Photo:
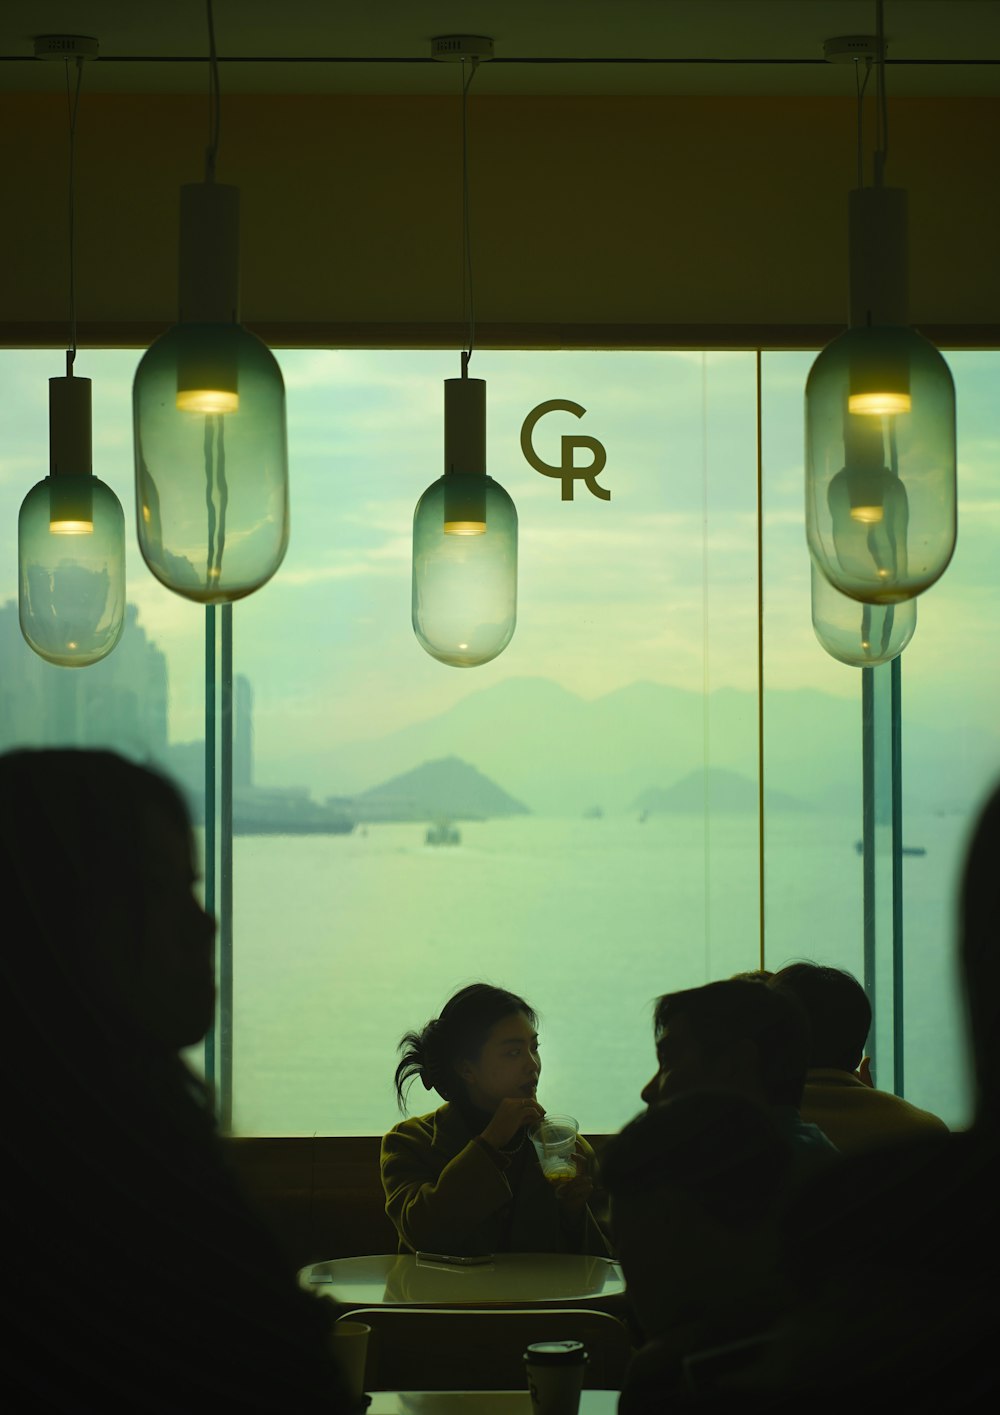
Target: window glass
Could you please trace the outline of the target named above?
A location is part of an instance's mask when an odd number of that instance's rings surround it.
[[[289,555],[272,583],[235,607],[234,1087],[236,1128],[243,1133],[379,1133],[397,1118],[390,1083],[400,1034],[423,1024],[458,986],[483,977],[523,994],[541,1013],[543,1104],[576,1114],[586,1130],[616,1130],[639,1106],[638,1091],[652,1069],[651,1004],[657,994],[759,966],[754,362],[753,354],[477,352],[470,372],[487,380],[489,469],[514,498],[520,517],[519,625],[506,652],[478,670],[449,669],[423,653],[410,628],[410,537],[414,502],[443,469],[443,379],[458,373],[458,356],[439,352],[281,352],[288,391],[292,526]],[[990,487],[997,442],[989,393],[1000,355],[949,354],[959,392],[960,546],[944,579],[919,600],[917,630],[902,662],[904,845],[904,873],[906,1094],[958,1124],[969,1116],[954,955],[954,889],[968,822],[1000,763],[995,717],[999,591],[990,565],[1000,507]],[[832,660],[813,635],[802,507],[802,390],[812,355],[780,353],[763,357],[765,884],[767,967],[806,956],[862,973],[860,672]],[[17,623],[16,519],[21,499],[48,470],[47,379],[63,372],[61,351],[2,353],[5,441],[0,453],[0,510],[10,531],[0,544],[0,744],[105,744],[161,766],[198,799],[203,768],[204,611],[161,588],[135,547],[130,396],[136,353],[83,351],[76,370],[94,381],[94,471],[118,493],[126,515],[128,619],[121,645],[92,669],[52,668],[27,649]],[[573,400],[585,413],[554,410],[539,420],[532,439],[539,458],[557,468],[564,438],[595,437],[606,450],[605,502],[574,480],[572,501],[523,459],[519,437],[526,414],[547,399]],[[417,1087],[412,1110],[437,1103]]]
[[[972,1118],[965,1040],[965,1021],[955,952],[957,888],[970,824],[1000,775],[1000,739],[996,706],[1000,696],[1000,585],[995,564],[1000,528],[1000,498],[997,493],[998,431],[996,392],[1000,353],[963,351],[946,354],[956,383],[958,462],[958,536],[955,556],[941,580],[919,599],[917,629],[902,658],[902,727],[904,846],[927,851],[904,860],[905,981],[904,986],[905,1092],[915,1103],[936,1111],[954,1125]]]
[[[901,659],[904,974],[903,983],[904,1094],[957,1126],[971,1118],[965,1035],[956,964],[955,899],[968,825],[1000,767],[995,707],[1000,684],[997,650],[1000,596],[993,563],[1000,506],[995,495],[996,429],[992,392],[1000,360],[996,353],[948,353],[957,391],[959,466],[959,533],[956,554],[944,577],[917,601],[917,628]],[[800,958],[841,966],[862,978],[861,801],[861,672],[829,657],[812,634],[808,561],[805,553],[801,437],[804,382],[813,354],[769,353],[763,358],[766,779],[770,790],[791,784],[809,808],[795,819],[769,809],[766,830],[767,963],[771,969]],[[892,1086],[891,932],[881,908],[876,1003],[878,1052],[875,1081]],[[782,717],[780,691],[792,686],[799,697],[790,717]],[[882,783],[876,818],[888,820],[888,791]]]
[[[480,352],[470,370],[487,381],[489,469],[515,500],[520,518],[518,629],[504,654],[476,670],[447,668],[421,650],[410,628],[410,532],[416,498],[443,471],[443,378],[457,374],[457,356],[437,353],[285,353],[294,492],[291,549],[273,585],[234,608],[234,658],[252,714],[252,792],[288,804],[293,787],[344,812],[354,826],[347,835],[238,838],[235,863],[234,1123],[242,1132],[385,1130],[397,1117],[390,1084],[400,1035],[427,1022],[456,988],[483,977],[524,996],[541,1014],[544,1105],[575,1114],[587,1130],[615,1130],[639,1108],[639,1090],[652,1069],[651,1002],[660,993],[758,964],[755,690],[754,363],[751,355]],[[586,414],[552,411],[536,424],[533,445],[546,464],[560,464],[562,437],[593,436],[606,448],[605,502],[576,480],[572,501],[562,501],[560,479],[533,471],[520,452],[524,417],[547,399],[573,400]],[[458,846],[426,843],[435,821],[458,831]],[[411,1108],[437,1104],[417,1086]]]
[[[762,360],[762,483],[764,556],[765,895],[767,967],[773,970],[802,959],[834,965],[863,978],[861,865],[857,847],[861,834],[861,672],[827,655],[816,638],[811,619],[810,560],[805,540],[803,469],[803,401],[805,381],[814,353],[767,353]]]
[[[80,746],[109,748],[160,769],[179,785],[196,812],[203,772],[204,700],[203,637],[204,611],[168,592],[145,570],[136,541],[131,423],[131,385],[138,354],[133,351],[79,351],[74,374],[92,380],[93,472],[117,495],[125,514],[127,607],[122,638],[108,657],[86,668],[54,666],[36,655],[21,636],[18,614],[17,524],[19,508],[27,492],[49,472],[48,378],[65,374],[65,355],[59,351],[1,351],[3,447],[0,451],[0,518],[7,530],[0,542],[0,751],[19,746]],[[203,1049],[196,1046],[186,1055],[195,1069],[201,1069]],[[195,831],[199,849],[203,830]]]
[[[107,658],[87,668],[55,667],[33,653],[22,638],[18,623],[17,514],[24,496],[49,470],[48,379],[65,374],[64,354],[58,351],[8,351],[0,354],[4,438],[0,459],[0,512],[7,530],[0,544],[0,749],[18,745],[83,745],[109,747],[140,760],[149,760],[182,783],[199,781],[204,726],[203,611],[165,590],[145,569],[136,544],[131,424],[131,381],[138,355],[130,351],[80,351],[74,372],[93,381],[93,473],[112,488],[122,505],[125,519],[127,611],[122,640]]]

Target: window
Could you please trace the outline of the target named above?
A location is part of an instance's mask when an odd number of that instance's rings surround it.
[[[284,352],[292,484],[292,541],[282,569],[261,593],[233,607],[237,834],[234,847],[234,1122],[240,1133],[379,1133],[396,1119],[391,1079],[399,1036],[434,1015],[454,988],[483,977],[521,993],[540,1011],[545,1105],[575,1114],[587,1131],[617,1130],[635,1111],[652,1066],[651,1003],[658,993],[760,966],[755,354],[477,352],[471,372],[487,380],[489,469],[513,496],[520,514],[519,619],[513,642],[497,661],[473,671],[446,668],[422,653],[409,626],[411,520],[418,494],[442,472],[442,379],[457,374],[457,356],[435,352]],[[987,481],[994,354],[949,355],[960,393],[960,548],[943,581],[919,601],[917,634],[902,658],[905,844],[927,851],[904,861],[906,1094],[959,1124],[968,1110],[954,977],[952,895],[965,828],[1000,756],[993,715],[1000,599],[985,559],[999,513]],[[802,526],[802,390],[811,355],[768,354],[763,357],[763,673],[766,965],[806,956],[861,971],[860,674],[826,656],[810,629],[808,560]],[[94,468],[122,499],[129,531],[129,621],[119,649],[91,670],[52,669],[27,650],[17,627],[16,536],[0,548],[0,743],[80,741],[160,761],[197,799],[203,762],[203,610],[164,591],[142,566],[133,534],[130,388],[135,352],[82,352],[77,371],[94,379]],[[22,497],[47,469],[46,379],[61,370],[58,353],[2,354],[7,439],[0,465],[1,512],[12,529]],[[534,429],[537,454],[555,466],[564,434],[596,437],[606,448],[609,503],[531,470],[520,453],[520,426],[532,407],[554,397],[578,402],[587,413],[550,412]],[[411,1109],[429,1108],[437,1098],[413,1091]],[[893,1025],[880,998],[879,1027]]]

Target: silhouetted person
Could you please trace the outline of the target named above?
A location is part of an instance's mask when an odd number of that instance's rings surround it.
[[[225,1161],[205,1090],[178,1053],[202,1038],[214,1014],[214,924],[194,895],[193,843],[187,810],[167,780],[110,752],[38,750],[0,755],[0,893],[7,920],[0,970],[3,1004],[3,1181],[10,1234],[2,1268],[3,1328],[8,1350],[1,1377],[8,1410],[140,1412],[347,1410],[327,1343],[336,1308],[301,1291],[269,1236],[253,1217]]]
[[[764,981],[737,978],[713,982],[701,987],[663,995],[656,1004],[654,1022],[658,1069],[640,1094],[648,1106],[692,1090],[720,1090],[738,1093],[769,1108],[781,1131],[790,1139],[802,1163],[827,1160],[837,1152],[818,1126],[804,1122],[799,1113],[806,1071],[808,1036],[806,1019],[795,1001],[771,989]]]
[[[996,1356],[1000,1311],[996,1276],[1000,1262],[1000,991],[1000,792],[996,790],[983,808],[969,842],[960,891],[959,946],[976,1086],[975,1122],[967,1132],[933,1132],[848,1156],[804,1186],[789,1205],[781,1223],[783,1263],[792,1298],[756,1362],[724,1378],[701,1410],[800,1412],[852,1411],[852,1415],[883,1415],[886,1410],[994,1411],[1000,1394]]]
[[[983,808],[969,843],[964,866],[960,902],[960,959],[970,1036],[976,1099],[973,1135],[978,1142],[990,1148],[996,1145],[1000,1136],[1000,787],[996,788]]]
[[[691,1091],[649,1108],[606,1145],[603,1158],[604,1179],[612,1201],[613,1234],[635,1316],[647,1341],[631,1364],[619,1408],[621,1415],[642,1415],[667,1408],[684,1386],[684,1360],[695,1352],[754,1336],[767,1328],[782,1307],[784,1295],[777,1264],[776,1215],[793,1171],[793,1144],[767,1108],[744,1096],[718,1091]]]
[[[889,1142],[948,1130],[943,1120],[891,1093],[875,1089],[864,1048],[871,1027],[872,1008],[862,986],[852,975],[840,969],[799,961],[773,973],[768,985],[794,997],[805,1012],[809,1026],[808,1066],[800,1113],[805,1121],[817,1124],[842,1153],[853,1153]]]

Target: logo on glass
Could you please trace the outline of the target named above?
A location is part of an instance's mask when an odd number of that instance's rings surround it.
[[[562,435],[561,440],[561,460],[559,466],[546,463],[539,457],[532,443],[532,435],[539,420],[549,412],[566,411],[579,418],[587,411],[583,406],[569,400],[553,399],[537,405],[527,416],[522,425],[520,438],[523,455],[530,465],[542,475],[561,479],[561,499],[568,502],[574,500],[574,480],[582,479],[590,493],[606,502],[611,499],[611,491],[597,484],[597,478],[606,465],[606,453],[601,441],[586,435]],[[574,453],[577,448],[586,448],[592,453],[593,461],[587,466],[580,467],[574,466]]]

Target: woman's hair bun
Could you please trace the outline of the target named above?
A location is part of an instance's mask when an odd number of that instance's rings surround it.
[[[523,999],[512,993],[485,983],[477,983],[462,989],[449,999],[438,1018],[431,1019],[420,1032],[407,1032],[398,1044],[401,1058],[395,1073],[395,1087],[398,1103],[403,1108],[405,1087],[413,1078],[419,1076],[425,1090],[436,1090],[443,1100],[461,1099],[465,1089],[454,1070],[458,1061],[477,1057],[493,1026],[505,1016],[517,1012],[522,1013],[534,1027],[538,1025],[535,1013]]]

